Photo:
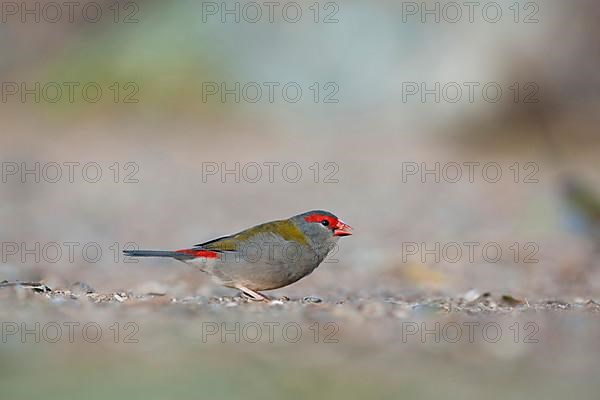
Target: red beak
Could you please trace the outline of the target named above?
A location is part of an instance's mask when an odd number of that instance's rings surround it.
[[[338,222],[334,228],[334,236],[347,236],[352,235],[352,229],[351,227],[340,220],[338,220]]]

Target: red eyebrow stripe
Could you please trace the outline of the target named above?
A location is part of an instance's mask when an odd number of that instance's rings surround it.
[[[213,251],[206,250],[190,249],[184,249],[180,250],[177,250],[176,252],[196,257],[197,258],[201,257],[208,258],[218,258],[218,253]]]
[[[323,220],[327,220],[329,222],[329,226],[333,227],[337,225],[338,221],[337,219],[326,215],[318,214],[315,213],[307,216],[303,219],[308,222],[315,222],[319,223],[323,221]]]

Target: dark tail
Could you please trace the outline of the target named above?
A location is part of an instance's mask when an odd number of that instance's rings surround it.
[[[136,257],[161,257],[174,258],[180,260],[185,260],[194,258],[193,256],[174,251],[167,251],[145,250],[124,250],[123,253],[125,256]]]

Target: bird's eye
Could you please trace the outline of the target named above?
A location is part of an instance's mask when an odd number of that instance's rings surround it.
[[[325,220],[324,220],[320,223],[324,226],[328,226],[329,225],[329,221]]]

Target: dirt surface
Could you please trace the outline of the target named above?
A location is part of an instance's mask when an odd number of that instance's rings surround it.
[[[565,300],[550,299],[538,300],[519,299],[510,295],[493,295],[489,292],[481,294],[474,290],[469,291],[464,297],[454,298],[430,298],[411,300],[393,296],[374,298],[342,297],[336,300],[326,301],[316,296],[291,299],[286,296],[271,299],[267,302],[258,302],[239,296],[210,297],[200,296],[178,298],[162,293],[148,293],[142,294],[124,291],[99,293],[87,284],[78,282],[66,289],[52,289],[40,282],[0,282],[0,289],[4,289],[3,298],[8,299],[11,295],[16,299],[22,298],[25,291],[25,296],[31,296],[28,292],[37,293],[39,297],[55,304],[66,303],[121,304],[125,307],[138,307],[164,305],[180,306],[195,305],[198,312],[222,308],[243,307],[250,310],[268,312],[270,306],[290,310],[297,310],[305,307],[318,305],[319,311],[332,313],[335,307],[357,311],[366,317],[396,317],[401,319],[407,312],[426,310],[440,314],[460,313],[468,315],[481,314],[508,314],[551,311],[582,311],[594,313],[600,312],[600,304],[594,300],[580,298]]]
[[[600,304],[591,299],[529,299],[471,291],[458,298],[406,298],[395,296],[360,297],[349,295],[327,300],[314,296],[275,299],[269,302],[254,302],[235,296],[205,296],[175,297],[165,293],[97,292],[87,284],[78,283],[65,288],[52,288],[40,283],[3,282],[0,286],[2,333],[0,383],[7,398],[33,398],[47,393],[80,394],[96,399],[126,395],[135,398],[201,398],[204,391],[234,397],[273,399],[283,396],[294,398],[337,396],[348,398],[399,398],[438,397],[459,399],[474,395],[489,398],[560,398],[577,394],[576,398],[592,398],[599,388],[596,375]],[[102,386],[100,375],[111,381],[111,386]]]

